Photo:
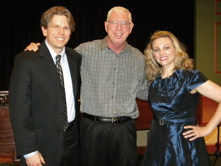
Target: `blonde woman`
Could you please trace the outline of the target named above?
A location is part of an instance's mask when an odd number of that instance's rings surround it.
[[[201,72],[193,69],[193,63],[192,59],[188,58],[185,48],[173,34],[167,31],[157,31],[152,36],[145,52],[146,63],[148,67],[146,70],[147,78],[150,84],[149,91],[149,102],[154,114],[154,119],[153,119],[148,137],[147,147],[143,163],[144,166],[206,166],[210,165],[206,147],[203,136],[208,135],[217,125],[221,120],[221,103],[218,107],[214,116],[206,127],[197,127],[196,120],[196,112],[200,94],[201,94],[220,103],[221,102],[221,87],[220,87],[206,78]]]

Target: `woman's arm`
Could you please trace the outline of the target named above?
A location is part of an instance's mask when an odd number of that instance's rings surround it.
[[[221,121],[221,87],[218,85],[209,80],[204,83],[196,88],[195,90],[201,94],[202,95],[215,101],[219,103],[218,107],[217,107],[216,111],[213,116],[210,120],[208,124],[204,127],[194,126],[185,126],[184,129],[189,129],[189,130],[183,133],[183,134],[185,138],[189,138],[190,141],[192,141],[199,137],[203,137],[211,133],[215,128]]]

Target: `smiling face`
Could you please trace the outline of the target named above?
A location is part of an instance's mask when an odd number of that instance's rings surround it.
[[[176,49],[175,48],[169,37],[162,37],[153,41],[152,45],[153,53],[154,57],[159,64],[164,68],[166,67],[172,69],[176,66],[175,65]]]
[[[42,30],[43,34],[46,38],[47,42],[52,49],[58,54],[62,51],[63,48],[67,43],[69,41],[71,32],[70,27],[67,20],[67,17],[63,15],[54,15],[50,23],[48,24],[48,28],[46,28],[42,26]]]
[[[133,27],[133,23],[129,22],[131,21],[129,18],[129,13],[125,11],[121,11],[119,12],[113,11],[109,17],[109,18],[105,23],[105,29],[108,34],[108,45],[110,48],[117,47],[121,46],[124,47],[127,38],[132,31]],[[124,22],[131,23],[126,26],[120,24],[122,23],[119,23],[116,25],[111,24],[110,20],[111,21],[115,21],[116,20],[120,22]]]

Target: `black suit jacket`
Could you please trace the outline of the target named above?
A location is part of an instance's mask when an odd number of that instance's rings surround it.
[[[63,137],[62,133],[64,121],[63,112],[65,105],[64,95],[56,69],[56,67],[48,49],[44,41],[37,52],[24,51],[16,56],[10,82],[9,93],[9,102],[10,116],[14,133],[15,140],[17,151],[17,155],[23,155],[38,150],[42,154],[45,159],[54,160],[54,163],[58,164],[62,147]],[[76,119],[79,125],[79,102],[78,102],[80,90],[80,75],[81,55],[74,51],[73,49],[66,47],[66,53],[72,79],[76,110]]]

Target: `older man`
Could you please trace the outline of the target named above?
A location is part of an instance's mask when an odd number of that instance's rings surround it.
[[[83,160],[83,164],[92,166],[96,165],[103,166],[135,166],[137,161],[136,130],[134,119],[138,117],[139,114],[135,98],[147,99],[148,91],[148,86],[144,71],[145,69],[145,63],[143,54],[137,49],[129,45],[126,41],[134,26],[132,22],[131,13],[126,9],[122,7],[114,7],[108,12],[107,19],[104,24],[108,36],[101,40],[96,40],[82,44],[75,49],[77,52],[81,53],[82,57],[81,76],[82,80],[81,97],[81,111],[84,117],[81,123],[81,145]]]

